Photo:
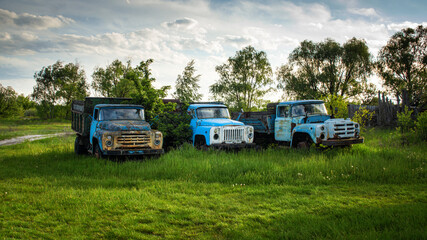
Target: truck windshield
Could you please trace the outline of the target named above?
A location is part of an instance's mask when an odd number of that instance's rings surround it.
[[[318,103],[316,104],[310,104],[298,105],[294,105],[292,108],[292,117],[302,116],[309,115],[327,115],[327,112],[324,103]]]
[[[128,108],[105,108],[100,110],[100,119],[103,120],[144,120],[144,110],[142,109]]]
[[[204,108],[198,108],[197,111],[197,115],[199,119],[218,118],[225,118],[229,119],[230,117],[229,113],[227,108],[223,107],[208,107]]]

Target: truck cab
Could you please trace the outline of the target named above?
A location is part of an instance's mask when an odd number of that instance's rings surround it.
[[[360,128],[359,124],[348,119],[335,119],[328,115],[323,101],[319,100],[300,100],[298,101],[290,101],[277,104],[276,113],[274,120],[274,137],[276,141],[281,141],[288,142],[293,147],[306,147],[311,144],[330,146],[344,146],[359,143],[363,143],[364,139],[360,135]]]
[[[123,104],[105,104],[101,102],[119,102],[124,99],[104,98],[86,98],[85,101],[81,101],[75,100],[72,105],[72,128],[76,131],[77,135],[75,143],[75,153],[80,154],[87,152],[92,153],[99,158],[105,155],[136,155],[159,154],[165,153],[162,148],[163,142],[163,136],[161,132],[156,130],[151,129],[150,124],[145,121],[144,109],[141,105]]]
[[[253,127],[244,124],[238,121],[230,119],[230,115],[227,107],[222,104],[210,103],[212,104],[192,104],[188,107],[187,111],[192,117],[190,124],[190,127],[192,131],[192,137],[193,145],[199,147],[228,148],[243,148],[252,147],[256,144],[253,143],[254,137],[254,131]]]

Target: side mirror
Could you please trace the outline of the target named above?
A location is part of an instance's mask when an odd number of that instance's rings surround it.
[[[243,113],[244,113],[243,107],[240,112]]]
[[[338,112],[338,107],[335,107],[334,115],[335,114],[339,113]]]

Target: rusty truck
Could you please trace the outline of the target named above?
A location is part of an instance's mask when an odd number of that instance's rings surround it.
[[[354,122],[349,119],[335,118],[327,113],[324,102],[320,100],[299,100],[276,103],[271,103],[267,105],[267,111],[263,112],[243,112],[234,114],[237,120],[254,127],[255,134],[255,141],[257,144],[268,143],[283,143],[292,147],[298,147],[305,148],[309,147],[313,144],[317,145],[332,146],[347,146],[364,142],[364,138],[360,136],[360,125]]]
[[[76,100],[72,101],[72,128],[76,133],[76,137],[74,147],[76,154],[90,153],[94,155],[98,158],[105,156],[116,155],[134,156],[143,155],[163,154],[163,136],[161,132],[156,130],[151,129],[150,125],[145,119],[143,106],[139,105],[127,104],[131,99],[127,98],[108,98],[86,97],[84,101]]]

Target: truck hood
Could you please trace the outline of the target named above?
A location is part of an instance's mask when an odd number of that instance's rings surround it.
[[[121,120],[119,121],[104,121],[99,123],[99,128],[104,129],[102,130],[117,131],[148,131],[151,129],[149,124],[148,123],[144,121],[125,120]]]
[[[220,126],[233,125],[241,126],[245,125],[241,122],[229,119],[204,119],[202,120],[198,120],[198,122],[200,125],[201,126]]]
[[[330,119],[330,116],[328,115],[311,115],[313,116],[308,116],[306,120],[305,124],[314,123],[321,123],[325,122],[325,121]],[[297,117],[299,118],[298,123],[303,124],[304,124],[304,121],[305,117],[301,116],[302,117]]]

